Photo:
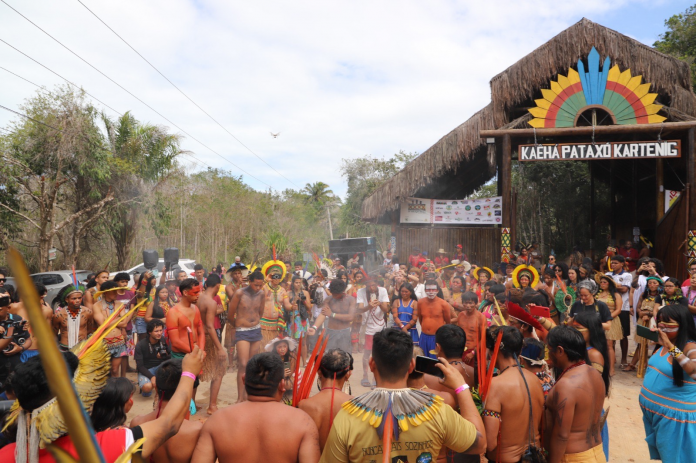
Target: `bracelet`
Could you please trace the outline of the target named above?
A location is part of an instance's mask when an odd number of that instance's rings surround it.
[[[312,325],[312,328],[316,331],[318,329],[316,325]]]
[[[332,313],[331,318],[335,318],[336,313]]]
[[[670,349],[669,352],[673,357],[674,359],[678,359],[683,353],[680,349],[675,346],[672,346],[674,347]]]
[[[469,385],[465,383],[456,389],[455,390],[455,395],[457,395],[461,392],[465,390],[469,389]]]
[[[196,378],[196,375],[190,372],[186,371],[182,371],[181,377],[188,377],[194,380],[195,382]]]

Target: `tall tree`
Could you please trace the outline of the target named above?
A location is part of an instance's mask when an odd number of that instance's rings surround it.
[[[95,221],[104,214],[106,205],[115,200],[112,188],[100,188],[107,184],[110,176],[109,153],[103,142],[103,138],[96,124],[97,110],[84,99],[84,93],[60,86],[56,91],[38,93],[21,106],[22,112],[31,118],[17,120],[11,124],[10,134],[2,138],[0,176],[0,184],[10,189],[16,189],[21,207],[0,194],[0,208],[20,220],[36,233],[38,246],[38,267],[42,272],[48,268],[48,251],[54,245],[55,237],[69,237],[72,244],[79,243],[95,225]],[[68,263],[75,263],[80,251],[79,245],[69,249],[64,245],[62,250]]]
[[[665,21],[665,25],[668,30],[659,36],[659,40],[652,44],[656,49],[664,53],[668,54],[685,61],[691,66],[692,86],[696,91],[696,6],[692,6],[682,13],[674,15]]]
[[[137,230],[137,224],[141,217],[144,209],[148,207],[153,208],[155,216],[161,218],[160,225],[169,221],[168,213],[157,193],[161,185],[175,167],[175,158],[184,152],[180,147],[181,136],[169,133],[164,127],[140,123],[128,112],[114,121],[102,113],[102,120],[106,129],[108,144],[113,155],[117,170],[110,184],[115,188],[115,194],[119,201],[117,205],[111,208],[108,219],[108,230],[115,244],[118,270],[126,267]]]

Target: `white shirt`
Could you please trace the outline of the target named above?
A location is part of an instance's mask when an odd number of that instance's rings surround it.
[[[414,287],[414,291],[417,297],[417,299],[420,299],[426,297],[425,289],[424,286],[426,286],[422,283],[419,284]]]
[[[365,335],[373,335],[383,330],[386,326],[384,319],[384,313],[379,305],[378,306],[369,310],[363,314],[366,326]],[[367,294],[367,288],[358,289],[356,301],[358,305],[362,303],[364,307],[369,307],[369,302]],[[378,287],[378,301],[381,303],[389,303],[389,298],[387,290],[382,287]]]
[[[632,276],[630,272],[624,271],[620,274],[616,274],[613,272],[608,272],[607,275],[612,277],[618,287],[622,286],[629,288],[629,291],[623,294],[619,293],[622,298],[622,311],[630,311],[630,305],[631,305],[629,300],[630,296],[630,288],[632,284]]]

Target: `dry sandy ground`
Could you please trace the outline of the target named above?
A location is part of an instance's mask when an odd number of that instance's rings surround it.
[[[638,402],[638,397],[642,381],[636,378],[635,372],[621,372],[617,365],[617,373],[612,379],[611,393],[604,406],[611,406],[608,419],[610,440],[610,462],[634,462],[638,463],[649,462],[647,446],[644,440],[645,435],[642,420],[642,415]],[[237,398],[236,375],[236,370],[225,375],[219,396],[218,403],[219,408],[234,404]],[[206,411],[209,395],[209,383],[202,383],[197,392],[196,402],[199,406],[199,411],[191,419],[204,421],[207,417]],[[134,397],[134,405],[128,416],[129,420],[138,415],[146,413],[152,410],[153,398],[143,398],[137,391]],[[358,395],[368,390],[359,384],[362,377],[362,354],[355,354],[355,370],[350,382],[354,396]],[[127,376],[134,382],[138,379],[134,373]]]

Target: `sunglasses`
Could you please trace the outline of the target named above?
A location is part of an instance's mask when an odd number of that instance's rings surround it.
[[[1,282],[3,283],[7,281],[7,279],[5,278],[0,278],[0,282]]]

